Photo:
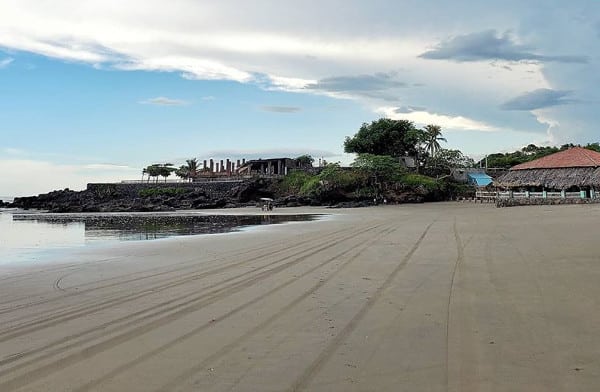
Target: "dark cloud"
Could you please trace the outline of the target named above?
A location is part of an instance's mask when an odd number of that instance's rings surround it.
[[[249,150],[216,150],[210,151],[205,154],[208,157],[219,158],[240,159],[244,158],[247,159],[273,158],[284,157],[294,158],[306,154],[310,155],[315,158],[322,157],[329,157],[339,155],[335,153],[327,150],[294,148],[281,148],[279,149],[275,148],[273,149]]]
[[[426,108],[417,106],[402,106],[395,109],[394,112],[400,114],[406,114],[411,113],[417,111],[417,112],[426,111]]]
[[[454,37],[438,44],[435,48],[420,55],[419,57],[427,59],[443,60],[450,60],[461,62],[491,60],[520,61],[559,62],[566,63],[585,63],[589,60],[584,56],[558,56],[543,55],[535,53],[535,48],[525,45],[517,44],[508,32],[499,36],[495,30],[489,30],[480,32]]]
[[[407,87],[407,84],[396,79],[396,73],[391,72],[389,73],[380,73],[349,76],[338,76],[321,79],[316,83],[310,84],[304,88],[311,90],[319,90],[331,92],[359,93],[378,92],[396,88],[400,88]]]
[[[570,91],[546,89],[538,89],[533,91],[532,91],[516,97],[506,102],[500,106],[502,110],[527,111],[548,107],[573,103],[575,100],[565,98],[571,93]]]
[[[262,105],[261,110],[269,112],[280,113],[296,113],[302,110],[301,109],[300,107],[286,106],[270,106],[266,105],[268,106],[263,106]]]

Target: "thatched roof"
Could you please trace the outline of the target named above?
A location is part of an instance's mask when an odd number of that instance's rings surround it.
[[[575,186],[579,187],[592,186],[600,188],[600,168],[596,167],[569,167],[565,168],[533,169],[511,170],[494,181],[495,185],[508,188],[519,187],[544,187],[550,189],[566,189]]]

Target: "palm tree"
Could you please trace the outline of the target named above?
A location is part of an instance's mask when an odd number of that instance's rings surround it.
[[[190,159],[186,160],[187,178],[193,181],[198,175],[199,168],[198,167],[198,162],[196,158],[192,158],[194,159]]]
[[[182,165],[174,172],[176,176],[180,177],[183,180],[187,180],[190,178],[189,175],[189,170],[187,166],[183,165]]]
[[[436,125],[427,125],[424,130],[425,136],[425,145],[426,151],[428,151],[433,158],[441,148],[439,141],[448,142],[442,135],[442,130],[440,126]]]

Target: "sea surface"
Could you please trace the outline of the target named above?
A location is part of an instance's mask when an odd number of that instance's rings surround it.
[[[41,261],[66,250],[125,241],[140,241],[153,240],[176,236],[222,233],[237,231],[248,227],[297,221],[308,221],[317,219],[319,215],[276,215],[270,214],[248,215],[214,215],[175,213],[153,213],[75,214],[36,214],[5,210],[0,212],[0,263],[27,262]]]

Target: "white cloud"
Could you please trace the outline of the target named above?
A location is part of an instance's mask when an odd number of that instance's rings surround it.
[[[0,159],[0,170],[3,174],[2,183],[3,194],[9,190],[12,194],[4,196],[26,196],[44,193],[54,190],[68,188],[74,190],[80,190],[85,189],[87,183],[94,182],[116,182],[129,179],[138,179],[141,175],[141,169],[133,168],[128,166],[107,164],[73,165],[63,165],[50,162],[24,159]],[[31,173],[35,173],[34,178]]]
[[[483,122],[461,116],[451,116],[442,114],[432,113],[422,110],[407,111],[403,109],[399,112],[397,107],[382,107],[375,110],[379,113],[391,119],[402,119],[411,121],[419,125],[435,124],[441,126],[444,130],[451,131],[473,131],[490,132],[499,131],[499,129]]]
[[[6,147],[7,148],[2,148],[0,151],[1,151],[5,154],[10,155],[22,155],[26,153],[24,150],[16,148]]]
[[[15,59],[8,57],[10,58],[7,58],[0,60],[0,69],[8,67],[14,60]]]
[[[173,99],[165,97],[154,97],[156,98],[152,98],[138,102],[142,104],[147,104],[163,106],[182,106],[190,104],[187,101],[178,99]]]
[[[595,80],[598,66],[596,57],[589,57],[589,64],[568,63],[600,50],[596,32],[588,29],[598,21],[583,22],[597,10],[584,1],[559,2],[507,0],[501,3],[461,1],[430,6],[416,0],[372,2],[349,1],[341,9],[338,2],[295,2],[292,8],[289,1],[255,0],[251,7],[241,7],[238,1],[201,2],[193,0],[179,0],[169,7],[159,0],[133,1],[105,0],[40,2],[35,0],[5,0],[0,3],[0,47],[31,52],[70,61],[81,61],[104,68],[176,72],[189,79],[223,79],[256,84],[266,89],[291,91],[354,100],[373,110],[401,105],[428,108],[401,116],[419,123],[435,122],[448,129],[460,130],[503,131],[507,122],[511,129],[533,130],[540,125],[530,113],[500,112],[499,106],[513,98],[535,90],[573,91],[574,96],[593,102],[599,101]],[[563,105],[545,111],[545,118],[560,123],[561,138],[593,138],[598,118],[593,105]],[[478,61],[459,62],[432,60],[417,56],[437,47],[437,58]],[[398,15],[406,15],[409,9],[411,15],[398,24]]]

